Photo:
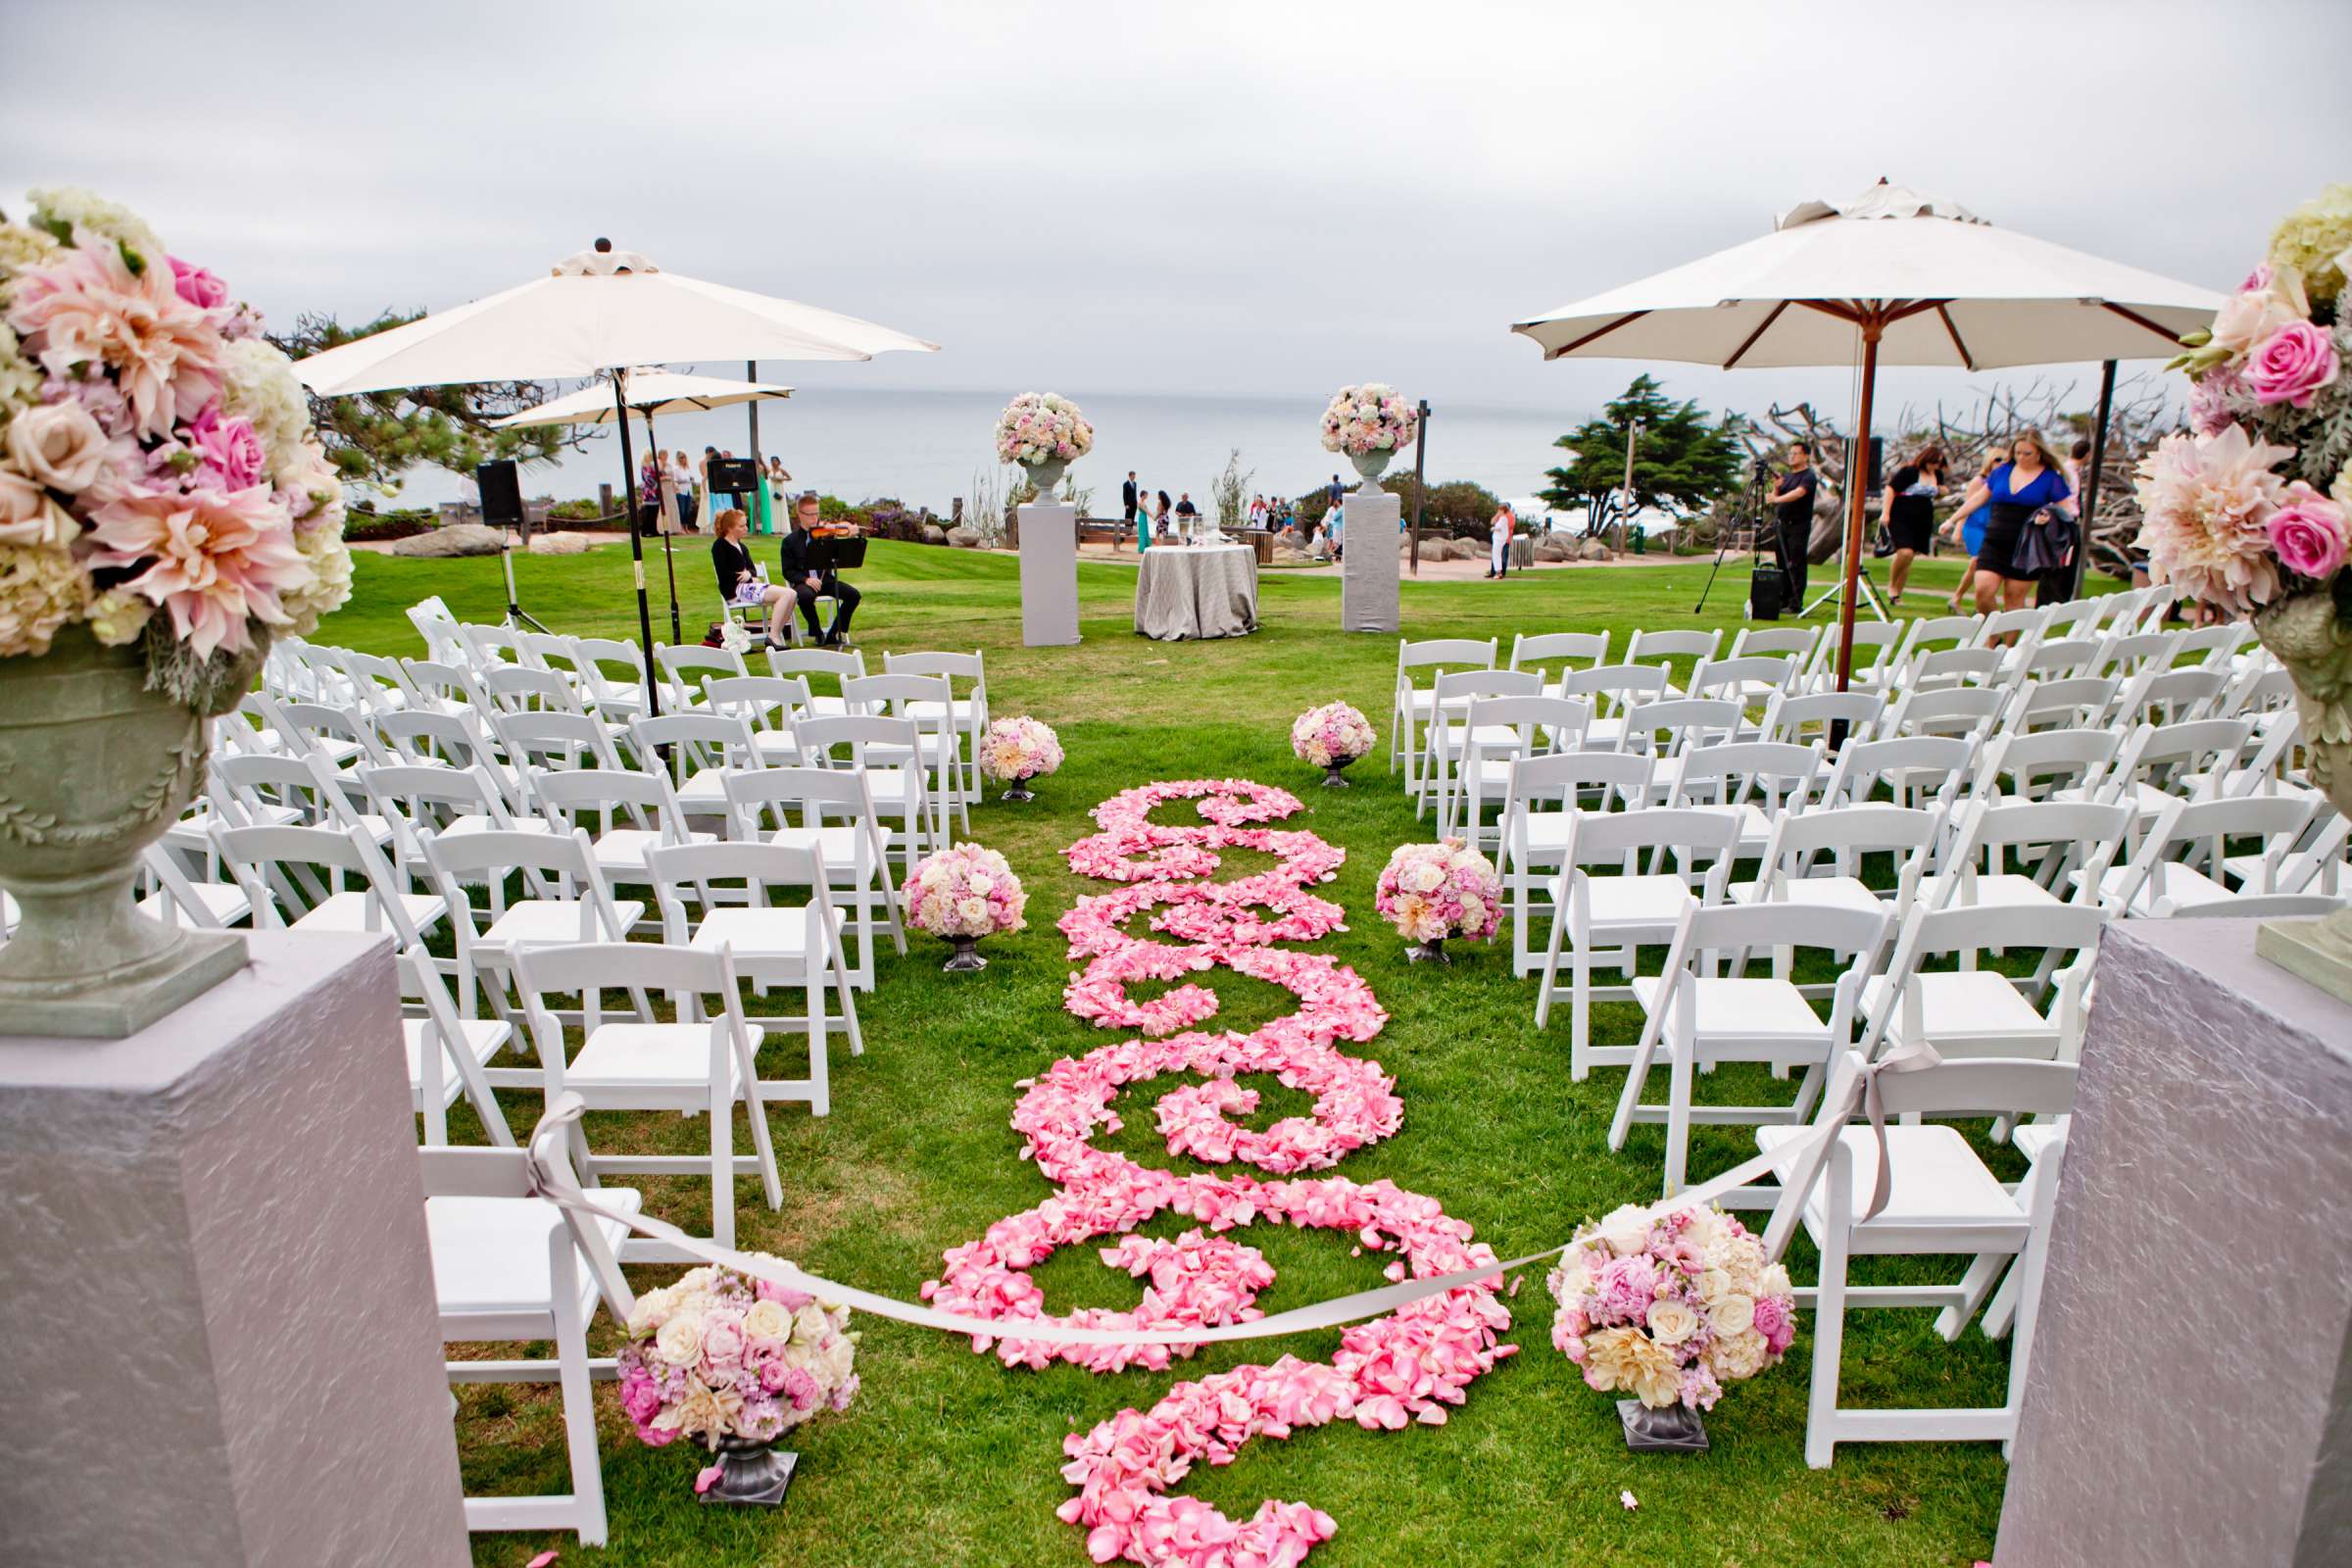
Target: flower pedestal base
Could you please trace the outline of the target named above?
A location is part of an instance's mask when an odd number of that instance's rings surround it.
[[[1035,800],[1035,794],[1029,787],[1027,780],[1015,780],[1010,782],[1009,787],[1000,796],[1000,800],[1006,803],[1028,803]]]
[[[701,1502],[755,1506],[774,1506],[782,1504],[797,1464],[797,1452],[776,1449],[770,1443],[732,1437],[719,1440],[717,1462],[721,1473],[716,1481],[699,1494]]]
[[[986,968],[988,960],[976,952],[976,938],[952,938],[953,952],[942,967],[944,972],[973,972]]]
[[[1353,759],[1348,760],[1328,765],[1321,785],[1326,788],[1351,788],[1348,780],[1344,775],[1344,770],[1352,762]]]
[[[1627,1446],[1631,1451],[1705,1452],[1711,1447],[1697,1411],[1679,1402],[1662,1408],[1648,1407],[1637,1398],[1616,1401]]]
[[[2352,1003],[2352,909],[2317,918],[2262,921],[2257,928],[2255,950],[2258,956],[2343,1002]]]
[[[1450,957],[1444,948],[1443,939],[1439,938],[1408,947],[1405,955],[1408,961],[1417,963],[1427,961],[1450,965]]]

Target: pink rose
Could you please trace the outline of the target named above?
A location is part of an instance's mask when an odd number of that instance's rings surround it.
[[[208,310],[225,305],[228,300],[228,290],[224,282],[209,270],[173,257],[169,259],[178,296],[189,304]]]
[[[2309,408],[2317,391],[2334,381],[2339,371],[2338,358],[2328,332],[2309,321],[2297,320],[2281,325],[2255,348],[2247,368],[2248,381],[2257,402],[2265,406],[2290,402],[2296,408]]]
[[[267,470],[267,459],[263,444],[251,421],[242,416],[222,416],[217,403],[208,406],[185,429],[186,443],[197,455],[208,478],[214,478],[213,488],[238,490],[261,481]]]
[[[2300,480],[2288,484],[2280,505],[2265,522],[2271,543],[2286,569],[2321,581],[2329,578],[2344,564],[2347,551],[2347,515],[2344,508]]]

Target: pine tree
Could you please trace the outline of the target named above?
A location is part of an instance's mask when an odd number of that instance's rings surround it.
[[[1700,509],[1739,485],[1745,457],[1733,418],[1713,419],[1694,401],[1675,402],[1664,396],[1657,382],[1642,373],[1595,418],[1553,444],[1572,453],[1566,465],[1547,470],[1552,485],[1544,492],[1544,499],[1561,509],[1585,505],[1624,484],[1628,430],[1635,419],[1642,425],[1636,445],[1632,478],[1635,507],[1644,508],[1671,503],[1685,509]]]

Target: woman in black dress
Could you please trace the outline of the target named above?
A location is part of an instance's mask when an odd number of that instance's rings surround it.
[[[2035,590],[2035,578],[2014,561],[2024,531],[2040,511],[2068,499],[2073,493],[2055,458],[2036,429],[2021,430],[2011,443],[2010,460],[1971,485],[1957,511],[1963,516],[1982,505],[1989,505],[1989,517],[1976,562],[1975,600],[1978,613],[2025,608]]]
[[[712,559],[722,604],[730,611],[739,606],[764,605],[768,617],[767,637],[770,646],[780,648],[786,645],[789,615],[794,597],[782,587],[764,581],[744,542],[748,529],[747,515],[741,509],[727,509],[713,519]]]
[[[1932,551],[1934,524],[1934,503],[1943,477],[1944,458],[1939,448],[1933,445],[1923,448],[1908,464],[1896,469],[1888,479],[1883,495],[1882,513],[1894,548],[1890,571],[1890,601],[1900,604],[1915,555]]]

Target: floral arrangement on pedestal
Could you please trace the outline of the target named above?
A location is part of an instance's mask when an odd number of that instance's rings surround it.
[[[1094,429],[1076,404],[1056,394],[1028,392],[1015,397],[1002,412],[994,434],[1000,462],[1026,467],[1041,497],[1049,497],[1069,463],[1088,455],[1094,443]]]
[[[1367,484],[1375,480],[1396,451],[1412,444],[1418,431],[1419,412],[1393,387],[1381,382],[1342,387],[1329,402],[1320,421],[1323,449],[1348,456]]]
[[[1026,893],[1002,854],[968,842],[929,856],[917,865],[904,890],[909,925],[951,942],[954,952],[942,968],[955,973],[983,969],[987,961],[973,948],[984,937],[1023,929]]]
[[[981,740],[977,765],[985,776],[1008,785],[1002,798],[1011,803],[1034,800],[1028,781],[1053,774],[1060,767],[1064,756],[1054,731],[1041,721],[1024,715],[993,720]]]
[[[26,913],[0,959],[0,1027],[121,1037],[231,973],[242,960],[241,937],[171,929],[134,912],[129,890],[138,856],[192,797],[204,777],[205,719],[241,700],[274,636],[308,634],[351,594],[341,481],[311,428],[308,400],[287,359],[262,335],[262,320],[211,270],[172,254],[138,216],[82,190],[35,190],[24,221],[0,220],[0,874]]]
[[[2346,317],[2347,272],[2352,270],[2352,183],[2333,185],[2284,218],[2273,235],[2268,254],[2217,315],[2212,328],[2181,340],[2188,351],[2172,363],[2195,382],[2189,402],[2192,432],[2167,436],[2139,466],[2136,488],[2144,516],[2139,535],[2152,578],[2230,616],[2250,616],[2261,640],[2294,675],[2311,778],[2340,810],[2352,813],[2352,320]],[[2274,931],[2264,930],[2262,952],[2352,1000],[2352,910],[2307,926],[2308,962],[2273,949]]]
[[[1451,935],[1477,940],[1491,939],[1501,924],[1502,889],[1494,863],[1456,837],[1438,842],[1398,846],[1379,876],[1375,906],[1413,947],[1407,958],[1446,960],[1442,942]]]
[[[853,1365],[858,1335],[850,1330],[848,1309],[723,1266],[694,1268],[674,1284],[638,1296],[616,1362],[621,1405],[643,1443],[661,1447],[686,1436],[726,1456],[698,1477],[697,1492],[709,1494],[715,1485],[723,1500],[781,1500],[780,1482],[772,1498],[743,1495],[744,1471],[758,1478],[766,1451],[783,1434],[822,1412],[846,1410],[860,1384]]]
[[[1761,1241],[1736,1219],[1711,1206],[1687,1208],[1661,1217],[1628,1204],[1588,1228],[1546,1281],[1558,1306],[1552,1325],[1552,1344],[1581,1368],[1588,1385],[1600,1392],[1627,1392],[1648,1410],[1686,1412],[1668,1419],[1696,1436],[1696,1411],[1712,1408],[1727,1383],[1750,1377],[1783,1359],[1795,1334],[1794,1291],[1785,1267],[1768,1262]]]
[[[1347,787],[1344,769],[1372,751],[1377,743],[1376,731],[1362,712],[1345,702],[1331,702],[1302,712],[1292,725],[1291,742],[1295,755],[1311,765],[1326,769],[1326,787]]]

